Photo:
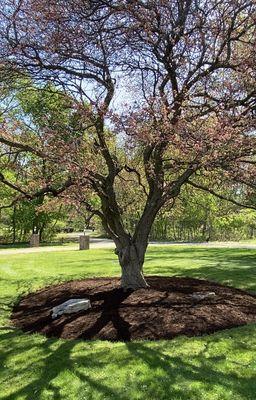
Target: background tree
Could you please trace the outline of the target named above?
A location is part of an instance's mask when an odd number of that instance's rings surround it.
[[[114,240],[122,271],[122,287],[134,289],[147,286],[142,271],[150,230],[159,210],[166,204],[173,204],[185,184],[209,192],[223,199],[222,188],[226,182],[233,185],[229,200],[239,204],[241,185],[252,190],[255,186],[255,168],[253,158],[255,151],[255,3],[249,0],[223,1],[185,0],[127,1],[92,1],[76,0],[61,2],[44,0],[39,3],[33,0],[5,1],[1,11],[1,62],[4,80],[7,74],[9,81],[14,73],[29,75],[38,86],[50,82],[62,89],[69,99],[73,125],[68,122],[47,124],[40,128],[40,135],[32,135],[7,118],[3,121],[0,141],[11,152],[14,148],[42,161],[52,173],[35,180],[33,175],[25,188],[17,184],[16,189],[22,197],[30,199],[43,195],[61,196],[84,205],[87,210],[100,218],[105,229]],[[128,232],[124,225],[124,210],[117,197],[117,181],[125,177],[129,173],[131,184],[145,201],[133,232]],[[130,86],[132,97],[126,96],[128,103],[123,114],[119,98],[125,94],[124,86]],[[97,207],[90,202],[90,193],[98,197]],[[0,180],[6,185],[10,184],[3,173]],[[213,188],[211,183],[212,173],[217,177]],[[231,197],[234,192],[238,200]],[[110,126],[115,135],[110,134]]]
[[[170,209],[163,207],[159,213],[153,225],[150,235],[151,240],[195,241],[221,241],[232,240],[253,239],[255,236],[256,222],[256,213],[254,210],[244,209],[226,201],[224,201],[206,192],[200,192],[190,187],[186,187],[175,203],[175,206]]]

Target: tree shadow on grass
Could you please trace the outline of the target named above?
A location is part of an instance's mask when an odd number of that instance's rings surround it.
[[[102,348],[97,350],[86,351],[86,355],[82,355],[77,358],[72,356],[72,351],[79,342],[77,341],[62,341],[55,339],[49,339],[42,343],[33,343],[26,341],[22,344],[17,344],[17,333],[8,333],[0,335],[0,340],[6,340],[11,347],[4,352],[1,356],[0,363],[0,368],[2,372],[11,357],[26,355],[26,352],[32,352],[37,354],[36,364],[40,367],[33,365],[33,359],[31,363],[26,359],[25,366],[21,365],[17,365],[16,372],[12,370],[13,376],[8,375],[2,380],[2,384],[8,385],[12,379],[16,379],[16,373],[23,377],[23,385],[19,388],[8,395],[1,397],[1,390],[0,397],[6,400],[16,400],[20,398],[27,400],[39,400],[43,394],[47,391],[50,400],[64,400],[62,389],[68,392],[68,388],[65,384],[65,381],[62,382],[63,386],[56,385],[55,379],[60,377],[62,373],[70,373],[81,381],[81,385],[87,384],[98,399],[97,394],[101,394],[103,399],[129,400],[128,397],[120,395],[110,386],[108,386],[107,380],[103,383],[89,374],[92,368],[97,369],[99,373],[108,363],[105,359],[106,349]],[[28,370],[33,370],[33,366],[39,371],[35,373],[36,379],[27,379],[27,374]],[[82,366],[87,369],[85,374],[79,370]],[[94,397],[80,397],[87,400],[95,398]],[[20,335],[21,340],[25,338],[24,335]],[[75,392],[72,398],[77,399]],[[88,347],[91,347],[89,343]]]
[[[62,399],[59,389],[52,382],[61,372],[71,368],[69,357],[70,352],[75,345],[71,342],[67,342],[61,343],[55,351],[51,351],[51,343],[49,341],[42,345],[32,344],[27,344],[23,349],[19,348],[19,352],[25,353],[32,350],[36,353],[39,351],[40,355],[38,355],[37,363],[41,364],[39,368],[40,374],[36,373],[37,378],[31,381],[27,375],[27,370],[31,370],[32,364],[29,365],[26,359],[26,365],[24,369],[22,367],[18,368],[16,373],[22,376],[24,373],[24,384],[14,392],[4,397],[4,400],[15,400],[19,398],[29,400],[40,399],[43,391],[47,390],[51,393],[52,399],[57,400]],[[14,354],[9,352],[9,356]],[[15,375],[14,377],[13,376],[15,382]]]
[[[152,385],[152,377],[150,373],[141,378],[140,384],[145,387],[152,387],[152,391],[155,395],[155,399],[167,400],[175,398],[181,400],[196,399],[200,399],[200,385],[207,393],[207,390],[211,391],[213,387],[220,387],[232,394],[230,398],[236,398],[237,394],[241,398],[248,400],[255,400],[256,381],[255,376],[247,377],[237,377],[234,370],[229,372],[223,371],[218,367],[218,363],[227,362],[225,354],[209,357],[207,354],[208,345],[212,343],[216,344],[216,338],[208,339],[203,349],[196,355],[191,355],[190,357],[172,356],[165,353],[167,352],[159,347],[154,348],[148,344],[127,342],[126,345],[131,355],[144,363],[152,373],[158,370],[158,382]],[[193,387],[193,383],[196,383],[197,388]],[[205,398],[203,394],[201,398]]]
[[[149,399],[156,400],[178,400],[198,399],[210,397],[215,387],[223,393],[223,399],[228,392],[229,399],[238,399],[255,400],[256,380],[252,373],[245,376],[236,374],[237,366],[228,360],[225,348],[215,354],[214,350],[220,340],[220,349],[224,338],[218,337],[207,337],[197,340],[198,351],[193,351],[189,354],[183,350],[182,343],[188,348],[189,340],[173,345],[167,341],[155,343],[151,342],[133,342],[98,345],[94,342],[87,342],[80,348],[81,341],[62,341],[54,339],[50,339],[37,342],[38,336],[31,340],[31,336],[21,335],[14,332],[1,334],[0,339],[8,344],[1,357],[1,371],[12,358],[25,356],[25,362],[17,365],[15,369],[6,375],[6,379],[1,384],[9,385],[16,380],[15,374],[19,374],[20,378],[19,386],[12,393],[1,398],[5,400],[16,400],[20,398],[26,400],[38,400],[42,398],[56,400],[72,399],[81,400],[107,399],[122,400]],[[250,332],[249,328],[247,339],[233,330],[233,341],[229,340],[229,352],[240,352],[244,350],[244,342],[249,338]],[[72,381],[77,379],[78,385],[77,389],[68,388]],[[70,374],[68,380],[60,379],[63,374]],[[229,368],[223,369],[223,363],[227,363]],[[31,359],[26,354],[33,354]],[[216,395],[215,399],[222,399]],[[132,372],[132,378],[128,376]],[[110,373],[114,374],[114,380]]]
[[[146,262],[145,271],[148,274],[186,276],[211,280],[221,283],[236,287],[254,292],[256,291],[256,250],[232,249],[203,249],[193,248],[179,249],[175,248],[171,249],[159,248],[161,249],[148,251],[150,260],[157,260],[158,265],[151,265]],[[167,261],[171,261],[171,265],[166,265]],[[181,267],[179,264],[181,260],[184,260]],[[198,265],[193,266],[198,260]],[[177,259],[177,265],[174,264]]]

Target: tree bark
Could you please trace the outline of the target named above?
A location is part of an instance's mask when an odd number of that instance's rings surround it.
[[[135,290],[142,288],[147,288],[148,286],[143,274],[143,268],[144,258],[146,247],[144,250],[142,245],[139,250],[135,244],[130,244],[125,247],[117,250],[116,251],[118,255],[122,273],[121,274],[121,287],[126,290],[130,289]]]

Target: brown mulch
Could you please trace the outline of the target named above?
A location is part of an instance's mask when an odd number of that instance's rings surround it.
[[[256,321],[256,295],[234,288],[203,280],[188,278],[151,276],[146,278],[150,285],[150,289],[141,289],[134,292],[125,292],[119,287],[120,283],[119,278],[97,278],[67,282],[49,287],[26,296],[13,308],[12,319],[13,324],[26,332],[38,332],[50,337],[58,337],[68,339],[87,339],[116,340],[127,341],[140,339],[149,340],[170,339],[178,335],[196,336],[251,323]],[[90,299],[93,308],[75,314],[63,315],[54,320],[51,316],[51,308],[73,298],[84,298]],[[190,296],[196,292],[215,292],[216,296],[212,299],[196,300]]]

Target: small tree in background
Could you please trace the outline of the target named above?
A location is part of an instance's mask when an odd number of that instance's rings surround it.
[[[166,204],[172,205],[185,184],[239,204],[241,191],[252,191],[255,186],[255,36],[255,5],[253,1],[184,0],[129,1],[45,1],[24,0],[20,2],[5,0],[1,12],[1,26],[0,51],[3,81],[10,80],[17,73],[29,76],[38,87],[51,82],[62,92],[69,104],[69,117],[52,119],[50,124],[46,114],[45,123],[35,134],[33,124],[27,131],[18,119],[3,118],[0,140],[6,152],[22,152],[34,166],[27,178],[27,186],[15,182],[19,196],[31,199],[43,195],[65,198],[67,202],[81,204],[90,212],[100,218],[105,229],[114,240],[122,271],[122,287],[135,289],[147,286],[142,270],[150,230],[159,210]],[[121,203],[125,198],[117,188],[123,186],[145,201],[132,233],[124,229],[125,208]],[[230,196],[223,195],[222,188],[226,183],[232,188]],[[14,186],[2,172],[0,179],[3,184]],[[121,112],[121,97],[126,97],[125,112]],[[44,173],[36,166],[40,163],[45,166]]]

